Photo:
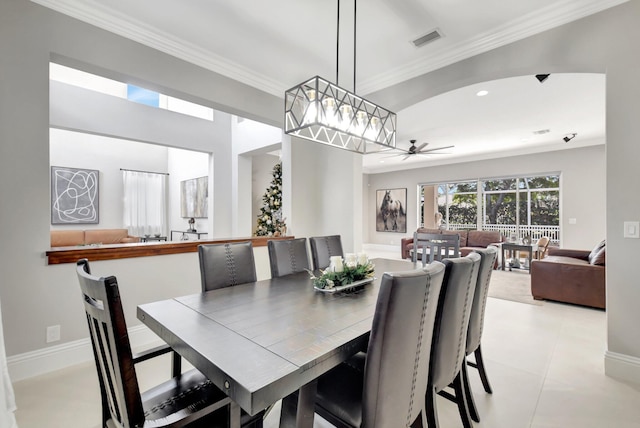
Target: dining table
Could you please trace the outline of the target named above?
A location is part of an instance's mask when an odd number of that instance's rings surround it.
[[[240,428],[240,408],[253,416],[282,400],[280,427],[313,428],[315,395],[318,377],[366,347],[371,329],[380,283],[384,272],[405,271],[423,267],[408,260],[371,259],[375,266],[374,280],[352,291],[330,292],[315,289],[310,274],[304,272],[138,305],[137,317],[187,361],[201,372],[231,398],[231,428]]]

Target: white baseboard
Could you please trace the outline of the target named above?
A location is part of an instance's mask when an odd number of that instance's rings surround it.
[[[6,358],[10,377],[13,382],[23,380],[78,364],[93,361],[93,354],[89,337],[86,338],[13,356]],[[161,340],[150,330],[145,325],[139,325],[128,330],[130,340],[132,348],[143,347],[159,344]]]
[[[636,384],[640,384],[640,358],[634,357],[628,355],[607,351],[605,353],[605,375],[627,382],[631,382]]]

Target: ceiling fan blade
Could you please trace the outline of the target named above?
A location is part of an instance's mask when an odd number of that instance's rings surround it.
[[[423,142],[420,146],[416,147],[415,152],[419,152],[426,146],[427,146],[428,143],[426,141],[424,144]]]
[[[411,154],[407,154],[402,160],[402,161],[406,160],[413,155]]]
[[[434,148],[426,150],[420,152],[421,154],[434,152],[435,151],[443,150],[455,147],[456,146],[450,145],[452,146],[445,146],[437,148]],[[435,152],[434,154],[436,154]]]
[[[394,157],[403,156],[407,154],[406,152],[401,152],[403,153],[397,153],[387,156],[385,156],[385,158],[389,158]]]

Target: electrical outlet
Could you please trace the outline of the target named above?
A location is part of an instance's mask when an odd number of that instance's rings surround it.
[[[61,340],[60,339],[60,325],[53,325],[55,326],[51,326],[47,327],[46,332],[46,342],[49,343],[57,341]]]

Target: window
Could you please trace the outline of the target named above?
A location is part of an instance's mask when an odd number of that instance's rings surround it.
[[[156,92],[152,90],[129,84],[124,83],[54,63],[50,63],[50,79],[56,81],[109,95],[126,99],[153,107],[167,110],[195,117],[206,120],[213,121],[214,117],[213,109],[205,106]]]
[[[479,229],[484,230],[498,230],[507,237],[514,233],[520,237],[528,235],[534,240],[542,236],[549,236],[553,244],[559,244],[560,226],[559,208],[560,196],[560,175],[545,175],[538,176],[512,177],[436,184],[432,185],[421,185],[420,193],[421,198],[420,224],[429,226],[435,212],[425,212],[424,195],[429,194],[425,189],[429,187],[437,189],[437,211],[442,215],[444,227],[451,230]]]
[[[167,217],[166,210],[167,205],[166,174],[153,173],[127,170],[123,170],[124,204],[123,223],[131,235],[138,236],[157,234],[166,235],[167,226],[166,221]]]

